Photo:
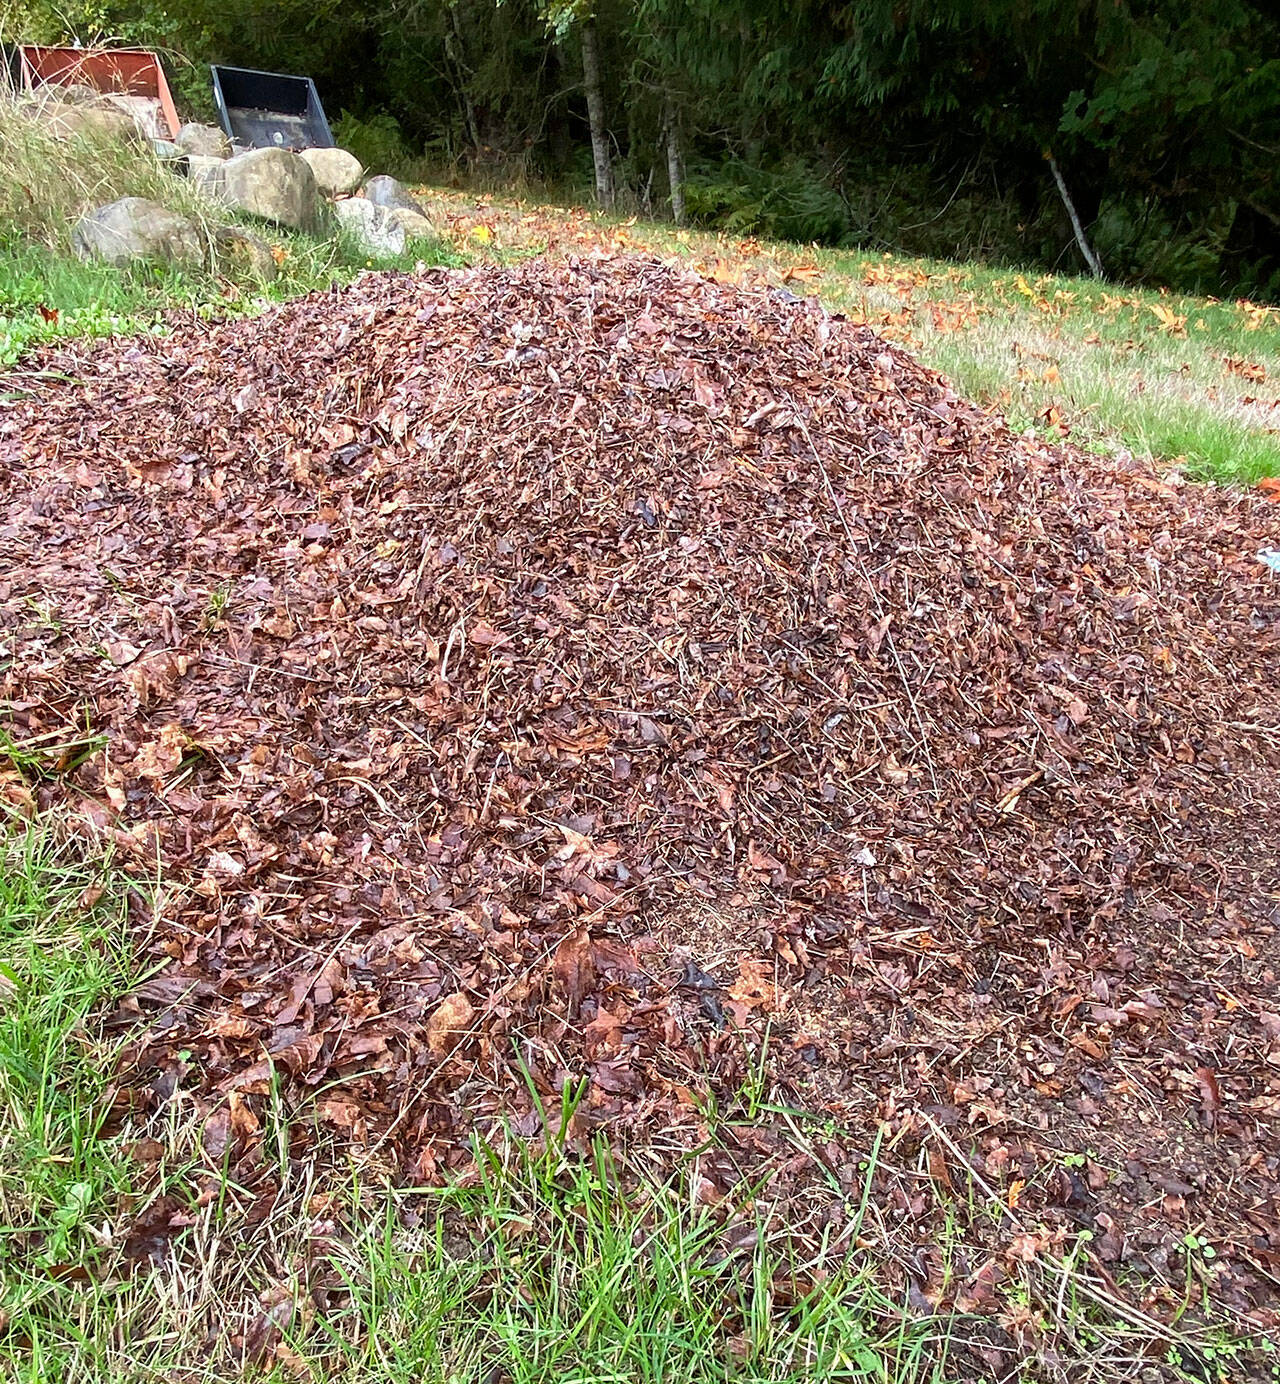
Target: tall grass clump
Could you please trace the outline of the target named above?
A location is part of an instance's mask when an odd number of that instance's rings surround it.
[[[98,207],[127,196],[145,197],[188,215],[210,234],[220,218],[216,206],[189,183],[165,167],[143,136],[131,137],[85,128],[69,134],[56,118],[65,108],[56,94],[27,96],[0,89],[0,225],[7,237],[15,235],[59,253],[68,249],[72,230],[81,216]]]

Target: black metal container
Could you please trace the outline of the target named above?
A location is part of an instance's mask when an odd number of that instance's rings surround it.
[[[253,148],[276,147],[295,150],[334,146],[334,141],[313,80],[305,77],[214,65],[212,69],[214,97],[222,127],[233,141]]]
[[[0,93],[13,94],[22,88],[22,72],[20,51],[16,46],[6,43],[0,43]]]

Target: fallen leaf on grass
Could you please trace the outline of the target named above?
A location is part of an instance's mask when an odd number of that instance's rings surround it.
[[[1265,381],[1267,377],[1266,369],[1263,365],[1238,357],[1225,356],[1222,361],[1229,373],[1238,375],[1251,382],[1260,383]]]
[[[1148,304],[1150,311],[1157,319],[1165,330],[1176,336],[1185,336],[1186,316],[1177,314],[1162,304]]]
[[[240,1092],[232,1089],[224,1103],[209,1116],[204,1125],[201,1141],[206,1156],[215,1164],[220,1163],[231,1154],[238,1158],[255,1143],[261,1128],[260,1122]]]

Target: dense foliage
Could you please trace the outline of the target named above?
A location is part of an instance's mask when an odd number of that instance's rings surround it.
[[[667,209],[674,181],[693,220],[784,237],[1085,267],[1067,198],[1106,273],[1216,291],[1280,292],[1280,17],[1260,0],[714,0],[149,0],[142,6],[111,0],[24,0],[20,27],[32,37],[113,35],[162,45],[192,60],[175,82],[191,102],[208,101],[201,63],[213,59],[311,73],[348,143],[383,162],[417,162],[423,172],[577,188],[643,211]]]

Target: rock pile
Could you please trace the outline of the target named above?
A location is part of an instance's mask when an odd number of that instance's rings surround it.
[[[58,138],[103,137],[138,146],[140,158],[149,139],[153,153],[203,192],[216,205],[271,226],[317,234],[339,231],[352,238],[361,252],[381,256],[399,256],[413,240],[431,236],[432,226],[419,204],[398,181],[383,174],[364,182],[365,171],[353,154],[338,148],[310,149],[297,153],[279,148],[238,150],[219,128],[195,123],[185,125],[173,142],[147,136],[135,113],[90,90],[43,91],[30,107]],[[121,264],[141,258],[188,264],[213,261],[225,268],[246,270],[258,279],[275,277],[275,264],[266,245],[243,229],[221,227],[208,237],[191,218],[152,199],[129,197],[91,210],[73,230],[72,243],[76,255]],[[218,258],[219,247],[232,249],[231,258]]]

